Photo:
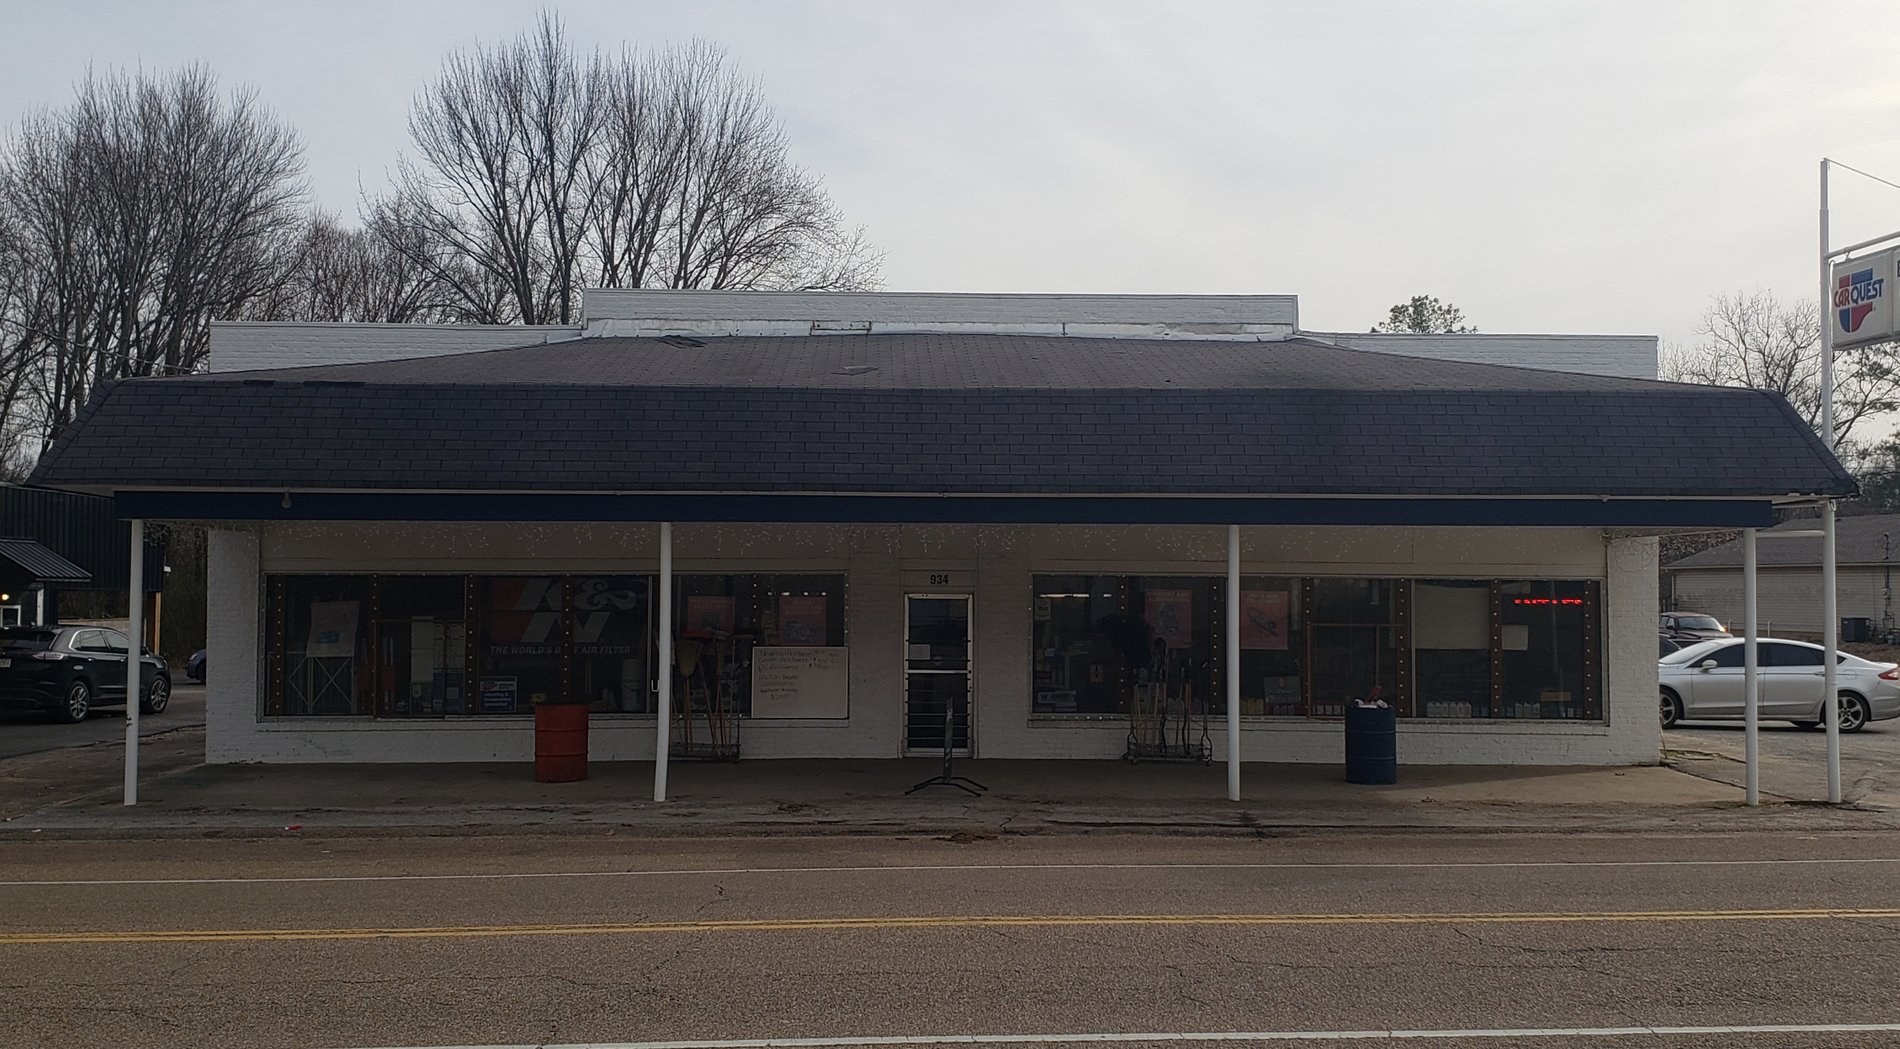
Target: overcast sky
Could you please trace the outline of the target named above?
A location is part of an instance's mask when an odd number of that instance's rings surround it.
[[[797,161],[823,175],[839,205],[887,252],[886,287],[897,290],[1237,293],[1296,293],[1309,330],[1362,330],[1414,292],[1443,296],[1485,331],[1648,333],[1686,342],[1712,294],[1762,287],[1793,297],[1816,290],[1816,162],[1825,154],[1900,183],[1900,4],[1590,2],[969,2],[658,2],[571,0],[555,4],[580,42],[611,47],[713,39],[760,80],[789,127]],[[163,69],[202,59],[230,85],[248,84],[304,136],[315,197],[349,215],[407,147],[407,102],[450,50],[508,37],[530,25],[540,4],[423,0],[169,3],[0,0],[10,45],[0,69],[0,114],[9,124],[32,106],[63,103],[88,64]],[[1900,229],[1900,191],[1840,173],[1835,192],[1836,243]]]

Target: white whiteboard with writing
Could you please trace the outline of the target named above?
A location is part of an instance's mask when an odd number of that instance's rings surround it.
[[[848,717],[848,649],[844,647],[773,647],[759,646],[752,649],[752,673],[751,716],[756,719],[842,719]]]

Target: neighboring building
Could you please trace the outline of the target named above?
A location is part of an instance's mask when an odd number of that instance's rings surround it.
[[[1796,518],[1757,533],[1757,619],[1763,635],[1809,634],[1819,636],[1823,631],[1821,557],[1821,537],[1784,536],[1789,532],[1819,532],[1819,518]],[[1875,632],[1885,636],[1894,633],[1893,559],[1900,556],[1900,514],[1836,517],[1837,607],[1840,618],[1868,618]],[[1737,539],[1665,565],[1662,590],[1667,609],[1705,612],[1731,625],[1739,633],[1743,611],[1741,541]]]
[[[1654,338],[1378,335],[1374,352],[1300,333],[1291,296],[1011,296],[590,291],[580,329],[222,324],[213,329],[213,375],[125,381],[105,388],[38,466],[38,482],[115,497],[122,517],[205,522],[211,530],[207,756],[214,761],[524,761],[534,746],[526,714],[535,701],[588,701],[596,759],[653,758],[657,681],[676,682],[675,750],[747,757],[884,757],[937,752],[945,740],[985,758],[1109,758],[1165,742],[1224,753],[1227,681],[1237,674],[1245,760],[1337,762],[1344,705],[1377,689],[1398,707],[1406,763],[1649,763],[1660,757],[1653,668],[1658,534],[1675,529],[1767,527],[1777,507],[1851,494],[1853,480],[1776,395],[1654,382]],[[671,556],[676,666],[656,665],[661,561]],[[1539,370],[1539,361],[1576,362],[1581,347],[1612,375]],[[1229,526],[1237,527],[1241,583],[1228,597]]]
[[[123,616],[128,588],[130,525],[116,516],[112,499],[50,489],[0,484],[0,624],[59,622],[63,616],[61,594],[71,595],[77,613],[96,619],[94,603],[114,609],[113,616]],[[161,535],[146,536],[145,583],[149,610],[159,612],[158,596],[163,589],[166,547]],[[158,617],[148,614],[146,621],[149,628]]]

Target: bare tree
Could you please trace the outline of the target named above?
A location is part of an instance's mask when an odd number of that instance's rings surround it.
[[[347,228],[332,215],[318,211],[311,215],[298,244],[296,262],[283,286],[256,302],[247,312],[247,319],[374,323],[449,323],[469,319],[456,305],[455,292],[430,269],[417,263],[409,252],[402,251],[396,238],[409,235],[391,227],[391,220],[384,214],[372,213],[365,228]]]
[[[408,123],[420,161],[400,166],[396,198],[371,209],[398,219],[396,231],[417,260],[460,291],[466,308],[481,322],[566,323],[572,319],[582,242],[593,197],[583,177],[603,121],[603,80],[599,58],[581,59],[553,14],[544,14],[534,32],[497,47],[451,54],[437,79],[418,94]],[[497,305],[467,281],[492,280],[505,291],[506,301]],[[449,272],[450,260],[471,260],[479,272]]]
[[[735,74],[719,49],[703,42],[663,51],[581,55],[569,42],[556,16],[545,13],[534,31],[499,47],[455,54],[418,98],[410,122],[419,158],[400,167],[397,191],[370,210],[395,217],[384,229],[401,238],[401,251],[455,292],[461,313],[481,322],[569,323],[582,287],[843,289],[875,286],[880,259],[858,230],[847,227],[820,180],[790,163],[786,135],[758,85]]]
[[[1661,363],[1661,377],[1672,381],[1755,388],[1782,394],[1813,429],[1819,432],[1821,397],[1819,346],[1821,317],[1815,300],[1804,298],[1787,303],[1766,290],[1718,295],[1698,324],[1696,346],[1667,354]],[[1836,352],[1834,368],[1834,419],[1836,443],[1851,448],[1857,425],[1870,417],[1900,408],[1900,371],[1896,370],[1892,345],[1882,344]]]
[[[55,436],[104,379],[194,371],[206,359],[210,321],[235,318],[280,288],[295,264],[304,208],[301,143],[245,90],[224,98],[207,68],[194,66],[165,76],[89,75],[69,107],[30,115],[0,156],[0,284],[0,366],[22,389],[9,401],[0,382],[1,427],[21,427],[41,441]]]

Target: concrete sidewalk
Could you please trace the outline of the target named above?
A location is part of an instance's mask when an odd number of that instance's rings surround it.
[[[1495,831],[1763,829],[1780,823],[1812,829],[1888,827],[1883,814],[1782,805],[1747,811],[1737,788],[1662,767],[1603,768],[1442,766],[1405,768],[1396,787],[1348,785],[1335,765],[1247,765],[1243,769],[1244,802],[1226,802],[1224,767],[1092,761],[966,761],[956,770],[990,787],[980,798],[938,785],[908,796],[905,788],[938,772],[938,762],[923,760],[772,760],[721,764],[673,763],[669,802],[653,803],[651,763],[596,763],[586,782],[536,784],[527,764],[188,765],[147,778],[137,808],[120,806],[117,790],[102,789],[22,813],[0,826],[0,835],[39,834],[67,837],[225,833],[477,833],[519,830],[676,835],[1128,832],[1227,833],[1326,828],[1401,828]]]

